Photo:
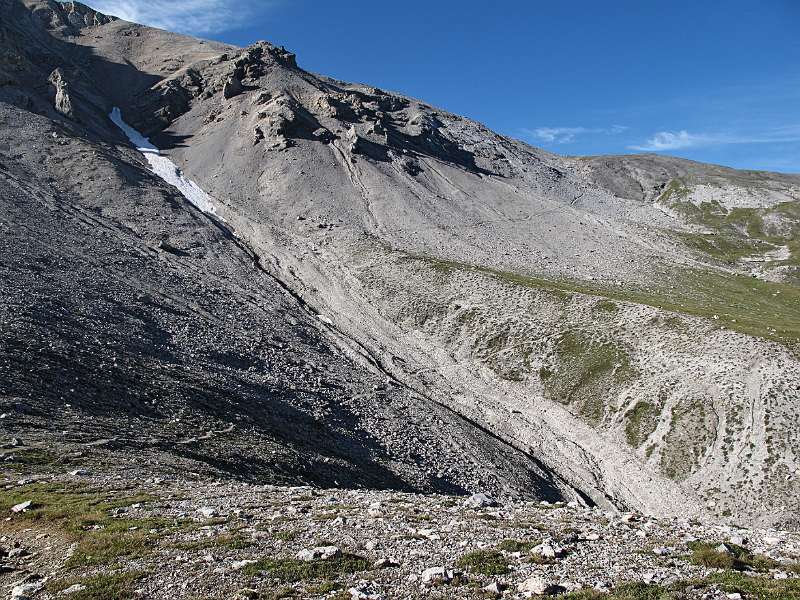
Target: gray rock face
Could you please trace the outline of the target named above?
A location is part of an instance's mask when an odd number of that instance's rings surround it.
[[[59,69],[55,69],[51,74],[48,81],[55,87],[55,95],[54,106],[56,111],[68,118],[75,120],[75,113],[69,88],[69,85],[64,78],[63,72]]]
[[[67,16],[67,19],[72,26],[79,29],[104,25],[116,20],[116,17],[104,15],[79,2],[62,2],[63,9]]]

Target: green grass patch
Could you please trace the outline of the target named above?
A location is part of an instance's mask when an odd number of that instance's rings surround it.
[[[1,457],[3,460],[1,468],[16,472],[27,472],[37,470],[37,467],[43,467],[54,464],[60,460],[59,456],[51,451],[44,448],[22,446],[11,450],[3,451]]]
[[[675,234],[682,240],[685,245],[694,250],[707,255],[723,263],[734,264],[745,258],[771,251],[776,249],[775,245],[761,240],[731,235],[682,232]]]
[[[102,574],[86,578],[73,578],[51,582],[47,587],[47,591],[55,595],[72,586],[78,584],[85,586],[85,589],[73,593],[68,596],[71,600],[126,600],[138,597],[135,593],[134,588],[136,582],[146,576],[141,572],[125,572],[123,573],[114,573]]]
[[[476,550],[468,553],[459,558],[456,562],[456,566],[474,573],[489,576],[506,574],[510,571],[507,560],[504,556],[502,552],[494,550]]]
[[[246,538],[240,534],[232,533],[225,533],[223,534],[209,537],[194,541],[179,543],[174,546],[176,549],[186,551],[194,551],[215,548],[225,548],[235,550],[245,549],[253,546],[254,542]]]
[[[667,185],[662,192],[657,200],[658,203],[668,204],[685,199],[690,193],[690,191],[685,181],[680,178],[673,178]]]
[[[627,286],[607,286],[597,282],[548,279],[455,262],[448,262],[455,268],[493,278],[510,285],[516,285],[536,290],[557,290],[595,296],[619,302],[628,302],[650,306],[672,312],[704,318],[735,331],[781,343],[800,355],[800,287],[788,284],[762,281],[748,276],[698,269],[671,269],[651,287]]]
[[[319,584],[312,586],[308,591],[313,594],[318,596],[322,596],[333,593],[338,590],[343,586],[335,582],[331,581],[326,581]],[[347,594],[348,598],[350,598],[350,594]]]
[[[626,422],[625,428],[626,440],[629,445],[635,448],[639,447],[652,433],[655,429],[658,423],[660,413],[654,405],[646,401],[640,401],[625,414]]]
[[[140,531],[129,532],[91,531],[81,538],[74,553],[67,561],[65,567],[72,568],[112,564],[121,557],[134,558],[143,556],[152,551],[156,541],[155,537],[148,532]]]
[[[0,491],[0,514],[8,514],[12,506],[27,501],[33,502],[29,511],[13,515],[12,519],[57,526],[63,530],[67,536],[77,542],[76,551],[67,562],[67,566],[72,567],[108,564],[123,556],[140,556],[149,552],[161,535],[178,528],[180,524],[170,520],[158,519],[119,518],[111,515],[111,511],[135,504],[154,500],[152,496],[141,494],[128,495],[124,492],[94,489],[56,483],[39,483]]]
[[[619,312],[619,307],[616,303],[609,300],[600,300],[592,306],[592,311],[596,313],[604,313],[613,314]]]
[[[735,572],[726,572],[713,575],[704,580],[693,582],[700,586],[714,586],[726,593],[740,593],[745,598],[755,600],[800,600],[800,579],[792,579],[778,580],[765,577],[751,576]]]
[[[616,587],[609,593],[605,594],[595,590],[581,590],[561,595],[557,597],[562,600],[597,600],[601,599],[608,600],[676,600],[677,597],[672,590],[655,584],[647,584],[638,582],[622,584]]]
[[[763,556],[753,554],[745,548],[734,544],[725,544],[729,552],[718,551],[719,543],[696,541],[688,544],[691,551],[690,561],[695,564],[712,568],[729,569],[740,571],[750,570],[763,572],[778,566],[778,562]]]
[[[574,404],[581,415],[589,421],[596,423],[602,420],[605,410],[605,399],[611,389],[616,388],[635,378],[637,374],[631,366],[627,353],[621,347],[609,340],[598,340],[586,332],[574,330],[562,333],[555,345],[554,352],[555,366],[543,380],[545,390],[550,398],[565,404]]]
[[[687,200],[689,189],[683,180],[673,180],[659,198],[659,202],[668,206],[691,223],[698,225],[714,233],[699,234],[681,232],[676,235],[689,247],[717,261],[732,264],[746,257],[761,255],[783,245],[789,246],[790,256],[787,260],[773,261],[770,265],[800,265],[800,247],[796,244],[800,238],[800,202],[784,202],[771,207],[758,208],[742,207],[727,209],[715,200],[695,204]]]
[[[312,580],[331,580],[343,575],[369,570],[369,561],[365,558],[352,554],[344,554],[339,557],[326,560],[305,561],[285,558],[264,558],[244,568],[243,572],[247,575],[253,576],[262,574],[285,583],[293,583]]]
[[[700,597],[704,591],[719,590],[727,594],[738,593],[748,600],[800,600],[800,579],[775,580],[770,578],[746,575],[735,571],[728,571],[712,575],[706,578],[679,582],[665,587],[653,584],[629,583],[615,587],[608,595],[594,590],[581,590],[557,596],[561,600],[679,600],[687,597],[686,590],[693,589],[693,597]]]

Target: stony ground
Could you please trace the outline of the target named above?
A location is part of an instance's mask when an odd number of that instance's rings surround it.
[[[685,519],[659,520],[635,514],[615,514],[572,504],[528,502],[496,504],[482,494],[464,497],[353,490],[263,486],[217,481],[145,479],[124,473],[77,472],[4,477],[0,494],[0,563],[0,585],[13,599],[70,597],[76,600],[123,598],[514,598],[548,595],[569,598],[800,598],[800,534],[705,525]]]

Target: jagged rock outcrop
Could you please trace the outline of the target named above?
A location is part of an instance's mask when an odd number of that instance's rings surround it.
[[[223,88],[223,94],[226,99],[230,99],[242,93],[243,89],[242,83],[240,79],[235,75],[230,75],[226,81]]]
[[[76,117],[69,85],[65,79],[61,69],[57,68],[51,74],[48,80],[54,87],[54,106],[56,111],[69,119],[76,120]]]
[[[88,6],[79,2],[60,2],[56,0],[50,0],[46,3],[34,3],[32,12],[37,17],[50,29],[59,31],[66,34],[77,35],[83,28],[105,25],[116,20],[116,17],[105,15],[92,9]]]

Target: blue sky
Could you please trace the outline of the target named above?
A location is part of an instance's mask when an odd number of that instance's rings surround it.
[[[473,0],[405,0],[401,2],[298,0],[89,0],[96,8],[131,19],[244,46],[262,38],[296,51],[301,67],[349,81],[360,81],[420,98],[432,104],[475,119],[500,132],[562,154],[601,154],[653,151],[742,168],[800,172],[800,0],[717,0],[660,2],[645,0],[546,2],[527,0],[484,2]]]

